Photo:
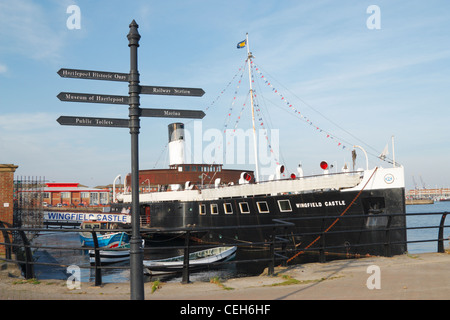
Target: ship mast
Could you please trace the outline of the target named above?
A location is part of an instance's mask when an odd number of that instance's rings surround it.
[[[246,35],[246,44],[248,56],[247,62],[248,64],[249,79],[250,93],[251,104],[252,116],[253,129],[254,149],[254,153],[256,169],[255,176],[255,182],[259,182],[259,165],[257,147],[257,142],[255,124],[254,104],[253,97],[252,81],[251,76],[251,58],[253,58],[253,56],[249,49],[248,32]]]

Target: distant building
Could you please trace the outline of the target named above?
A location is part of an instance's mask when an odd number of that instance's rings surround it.
[[[406,195],[407,200],[408,199],[430,199],[439,200],[450,199],[450,188],[435,188],[433,189],[413,189],[408,191]]]
[[[107,188],[97,189],[99,188],[90,188],[82,186],[78,183],[46,183],[46,186],[43,191],[43,198],[44,206],[59,207],[65,206],[74,207],[81,207],[104,206],[110,204],[110,190]]]

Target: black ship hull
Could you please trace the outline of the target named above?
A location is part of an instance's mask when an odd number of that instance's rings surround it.
[[[297,194],[266,195],[247,197],[237,197],[203,201],[181,201],[141,203],[141,219],[147,224],[142,230],[156,228],[162,229],[191,227],[202,230],[192,235],[199,241],[211,243],[242,244],[246,243],[256,247],[272,241],[274,233],[273,227],[264,227],[278,220],[289,222],[294,226],[278,229],[275,233],[288,239],[291,247],[297,250],[305,250],[306,254],[319,251],[336,256],[377,255],[387,256],[401,254],[407,251],[406,244],[405,195],[404,188],[394,188],[390,189],[349,191],[320,191]],[[172,231],[165,234],[173,237]]]

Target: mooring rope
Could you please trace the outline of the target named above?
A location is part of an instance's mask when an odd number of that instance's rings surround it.
[[[374,175],[378,168],[377,166],[374,171],[368,180],[363,187],[352,201],[346,208],[334,221],[323,233],[327,233],[340,219],[349,209],[359,197],[370,181]],[[305,250],[300,251],[286,261],[286,263],[288,263],[297,257],[302,254],[308,249],[322,237],[322,235],[320,235],[308,245],[303,249]]]

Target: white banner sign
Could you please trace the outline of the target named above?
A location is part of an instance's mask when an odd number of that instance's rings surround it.
[[[108,222],[131,223],[131,215],[119,214],[95,213],[88,213],[66,212],[57,212],[45,211],[44,214],[44,220],[47,221],[90,221],[92,220]]]

